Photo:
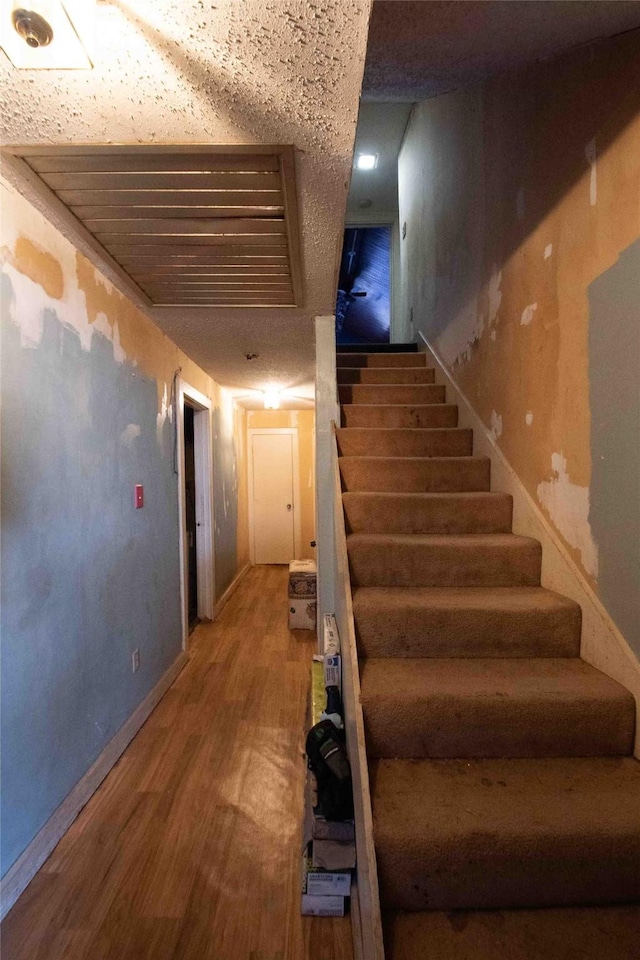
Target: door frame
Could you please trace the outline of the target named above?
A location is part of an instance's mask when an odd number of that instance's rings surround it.
[[[184,466],[184,408],[186,404],[194,409],[194,451],[196,486],[196,521],[198,532],[196,543],[198,618],[205,620],[213,620],[215,616],[214,600],[215,594],[215,580],[213,530],[214,526],[213,503],[212,418],[212,400],[179,378],[177,388],[177,421],[176,425],[179,509],[180,583],[182,632],[182,649],[187,651],[189,638],[188,599],[188,542],[186,524],[186,506]]]
[[[287,435],[292,435],[292,490],[294,521],[294,559],[299,559],[301,552],[301,520],[299,506],[301,501],[300,494],[298,430],[295,426],[286,428],[247,428],[248,466],[248,515],[250,556],[251,564],[255,566],[255,544],[254,511],[253,442],[253,436],[258,434]]]

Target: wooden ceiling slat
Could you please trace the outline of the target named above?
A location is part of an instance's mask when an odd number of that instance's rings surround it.
[[[136,251],[142,244],[146,247],[170,247],[173,252],[183,252],[191,247],[201,250],[211,249],[222,246],[226,251],[230,244],[241,245],[244,252],[255,254],[265,250],[288,256],[288,249],[285,236],[272,234],[235,236],[231,238],[229,234],[211,235],[187,234],[131,234],[96,231],[92,234],[114,255],[117,248],[123,252]]]
[[[133,275],[150,277],[157,276],[162,277],[176,274],[196,276],[226,276],[230,277],[257,276],[269,277],[288,276],[289,272],[287,264],[272,266],[257,266],[233,264],[203,264],[173,263],[157,264],[149,263],[138,267],[130,267]]]
[[[97,220],[119,220],[136,221],[140,219],[182,219],[196,217],[206,219],[241,218],[274,218],[283,215],[285,209],[281,206],[224,206],[211,204],[207,206],[174,206],[160,205],[116,206],[70,206],[71,211],[80,219],[88,223]]]
[[[103,219],[88,219],[84,221],[86,227],[94,234],[124,235],[133,237],[149,235],[155,237],[179,238],[184,236],[203,237],[241,237],[243,242],[247,237],[273,236],[284,239],[286,231],[284,220],[272,218],[268,219],[248,218],[217,218],[203,219],[183,218],[174,220],[161,218],[153,219],[117,220],[105,218]]]
[[[132,172],[147,173],[214,172],[231,172],[258,173],[278,171],[279,167],[277,156],[265,154],[238,156],[231,153],[217,156],[186,153],[178,155],[146,152],[142,154],[107,153],[100,155],[53,155],[45,153],[28,157],[27,162],[40,175],[51,173],[111,173]]]
[[[212,189],[235,190],[280,190],[281,182],[278,173],[180,173],[174,172],[165,174],[117,173],[60,173],[42,174],[42,180],[55,191],[90,189],[95,190],[132,189],[192,189],[201,190]]]
[[[179,265],[183,263],[202,265],[230,265],[247,266],[260,265],[279,266],[288,265],[288,255],[285,249],[267,247],[261,250],[255,246],[228,246],[223,248],[207,246],[189,246],[177,249],[171,247],[145,244],[124,246],[113,243],[111,249],[117,257],[128,264]]]
[[[127,189],[105,190],[89,190],[73,189],[58,191],[58,197],[69,207],[93,206],[104,207],[147,205],[200,206],[218,205],[223,206],[242,206],[246,204],[253,206],[283,206],[282,190],[227,190],[221,189],[201,190],[155,189],[143,190]]]
[[[1,149],[31,183],[58,206],[59,214],[82,230],[86,243],[108,262],[130,290],[144,302],[161,306],[224,307],[291,307],[302,303],[301,265],[293,147],[249,145],[94,145],[5,147]]]

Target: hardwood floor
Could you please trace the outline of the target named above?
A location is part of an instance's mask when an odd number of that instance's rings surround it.
[[[295,960],[352,960],[350,919],[302,918],[299,913],[304,731],[313,634],[287,630],[286,567],[253,567],[215,624],[200,625],[192,637],[191,660],[2,924],[2,960]]]

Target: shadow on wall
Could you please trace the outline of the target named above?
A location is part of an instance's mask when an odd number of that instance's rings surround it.
[[[640,239],[623,252],[615,264],[589,286],[589,336],[592,471],[589,519],[600,557],[599,589],[602,599],[635,652],[640,654],[640,307]]]
[[[616,38],[594,42],[549,61],[483,83],[466,92],[442,95],[422,105],[433,111],[429,141],[423,139],[429,188],[438,191],[441,176],[450,177],[466,206],[464,218],[450,217],[446,196],[439,202],[431,223],[423,225],[439,243],[435,263],[424,264],[426,276],[415,279],[430,302],[430,338],[439,336],[447,327],[451,318],[477,312],[477,291],[491,288],[492,272],[501,270],[585,174],[589,172],[595,189],[597,163],[639,112],[638,93],[640,50],[640,30]],[[454,122],[444,105],[467,102]],[[482,264],[475,257],[478,246],[484,246]],[[562,69],[562,86],[558,85],[558,64]],[[447,255],[451,249],[457,250],[454,262]],[[473,153],[464,156],[472,142]],[[440,165],[450,163],[445,172]]]

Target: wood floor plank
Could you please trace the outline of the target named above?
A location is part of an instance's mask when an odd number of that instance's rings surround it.
[[[310,659],[316,643],[311,632],[287,630],[287,572],[285,567],[253,567],[214,624],[200,624],[194,635],[190,662],[2,924],[3,960],[284,960],[352,960],[350,918],[302,918],[299,913],[304,730]]]

